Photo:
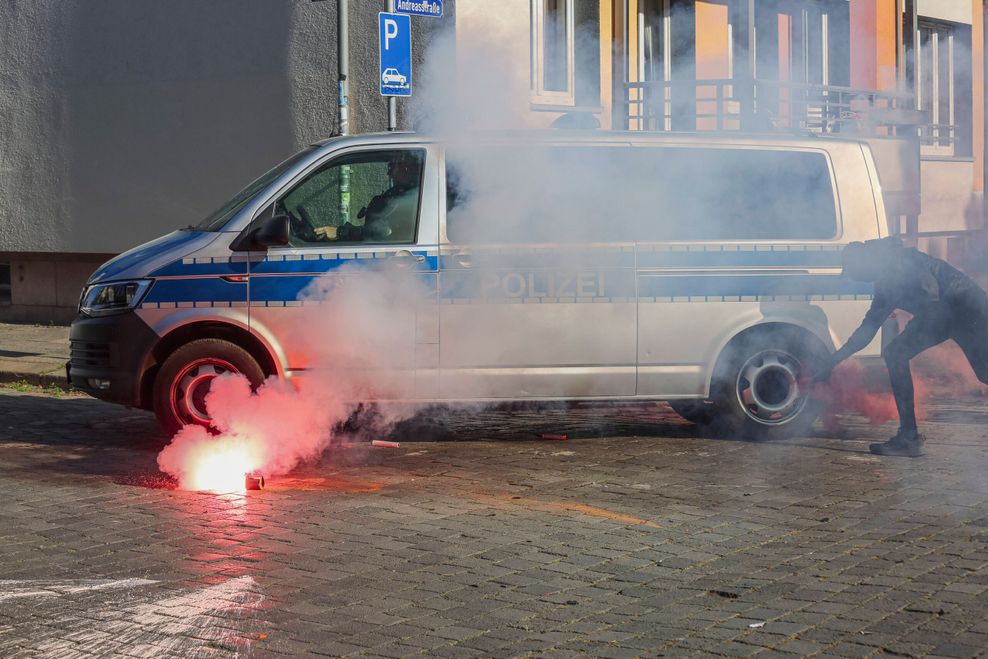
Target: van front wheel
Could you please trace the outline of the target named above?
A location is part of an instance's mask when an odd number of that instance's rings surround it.
[[[213,380],[218,376],[231,373],[243,374],[255,389],[264,381],[264,373],[257,361],[243,348],[226,340],[209,338],[195,340],[179,348],[164,361],[155,379],[153,398],[154,411],[160,423],[169,436],[174,434],[185,425],[199,425],[207,428],[211,427],[211,418],[206,409],[205,400]]]
[[[715,384],[715,401],[718,425],[727,432],[738,433],[748,439],[769,439],[789,437],[808,431],[819,412],[818,406],[808,397],[808,392],[799,379],[807,367],[826,355],[825,348],[793,332],[779,331],[751,335],[730,346],[722,359],[723,367]]]

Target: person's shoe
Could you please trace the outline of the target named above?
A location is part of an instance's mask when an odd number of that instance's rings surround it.
[[[904,434],[898,433],[889,440],[883,443],[874,443],[870,445],[870,452],[877,455],[907,457],[919,457],[923,455],[922,446],[924,442],[924,438],[920,435],[916,433]]]

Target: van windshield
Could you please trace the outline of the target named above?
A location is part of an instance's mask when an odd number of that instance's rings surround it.
[[[286,171],[310,155],[318,147],[310,146],[274,167],[248,185],[222,206],[194,227],[195,231],[219,231],[261,191]]]

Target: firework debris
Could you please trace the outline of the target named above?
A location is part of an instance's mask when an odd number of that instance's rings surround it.
[[[245,474],[245,489],[249,491],[256,491],[263,490],[265,486],[265,480],[263,475],[256,472]]]
[[[397,449],[401,445],[397,442],[382,440],[373,440],[371,443],[372,446],[380,448],[393,448]]]
[[[564,434],[553,434],[547,433],[541,435],[541,438],[545,440],[549,440],[564,441],[568,440],[568,435]]]

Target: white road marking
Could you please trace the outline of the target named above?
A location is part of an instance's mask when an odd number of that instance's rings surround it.
[[[0,602],[16,598],[33,597],[53,597],[78,594],[90,591],[113,590],[128,589],[157,583],[156,581],[137,578],[118,580],[100,579],[66,580],[0,580]]]
[[[53,627],[64,630],[55,638],[48,638],[34,645],[35,656],[65,659],[100,656],[125,649],[127,655],[137,657],[158,657],[166,653],[184,657],[213,656],[224,650],[234,655],[251,650],[242,643],[246,630],[240,622],[264,600],[253,577],[246,576],[228,580],[219,584],[154,601],[128,604],[121,607],[111,605],[99,611],[96,616],[83,618],[72,615],[54,622]]]

